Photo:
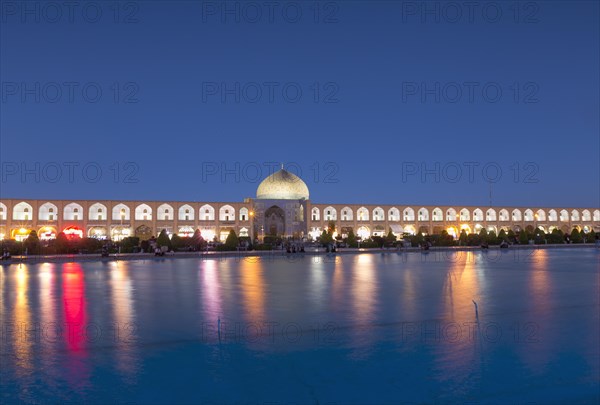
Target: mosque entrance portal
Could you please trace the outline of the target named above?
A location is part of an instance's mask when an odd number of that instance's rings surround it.
[[[276,206],[272,206],[265,211],[265,230],[270,236],[285,235],[285,213],[283,209],[275,205]]]

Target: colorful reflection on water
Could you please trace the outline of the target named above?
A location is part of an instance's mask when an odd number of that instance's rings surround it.
[[[494,252],[414,253],[384,253],[310,257],[212,260],[186,259],[99,263],[27,264],[0,266],[0,318],[2,322],[2,402],[131,403],[180,403],[187,402],[362,403],[435,402],[584,402],[597,400],[599,373],[599,280],[598,273],[600,252],[590,249],[570,250],[538,250],[528,256]]]

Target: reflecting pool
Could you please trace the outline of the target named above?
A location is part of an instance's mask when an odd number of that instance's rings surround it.
[[[517,251],[341,254],[336,256],[314,256],[168,259],[70,263],[15,264],[0,266],[0,319],[2,327],[0,359],[0,403],[130,404],[243,403],[281,404],[451,403],[595,403],[600,400],[599,289],[600,250],[582,248]]]

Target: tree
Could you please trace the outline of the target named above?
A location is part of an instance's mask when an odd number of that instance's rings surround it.
[[[156,241],[157,245],[157,246],[162,248],[164,246],[171,250],[172,247],[170,238],[169,238],[167,233],[165,229],[163,229],[160,233]]]
[[[465,229],[462,229],[460,233],[459,240],[460,244],[462,245],[466,245],[468,239],[467,234]]]
[[[529,237],[528,233],[524,230],[521,230],[520,234],[519,232],[519,244],[528,244],[529,242]]]
[[[232,228],[229,233],[226,239],[225,244],[228,250],[236,250],[239,244],[239,240],[234,230]]]
[[[386,237],[386,243],[391,244],[392,244],[397,241],[397,238],[395,234],[393,233],[391,227]]]
[[[70,252],[70,243],[67,237],[64,233],[65,232],[60,232],[57,236],[54,242],[56,253],[61,254],[65,254]]]
[[[358,246],[357,239],[352,229],[350,229],[348,233],[348,235],[346,243],[347,243],[349,247],[356,247]]]
[[[585,242],[588,243],[595,243],[596,237],[596,232],[595,234],[594,230],[590,230],[590,232],[585,235]]]
[[[183,247],[184,242],[181,237],[177,234],[176,233],[171,236],[171,245],[172,249],[176,251],[181,248]]]
[[[27,249],[29,254],[32,254],[39,253],[40,249],[40,241],[36,231],[32,230],[27,238],[24,243],[26,248]]]
[[[334,221],[329,221],[327,231],[330,235],[332,235],[334,234],[336,229]]]
[[[571,233],[570,235],[571,243],[583,243],[583,238],[581,234],[577,228],[574,228]]]
[[[440,246],[454,246],[455,244],[454,238],[450,235],[448,233],[446,230],[442,230],[438,239],[438,243],[436,243]]]
[[[320,242],[324,245],[328,245],[332,243],[333,243],[333,239],[332,234],[327,231],[328,230],[323,230],[323,231],[320,237]]]
[[[498,234],[498,238],[501,242],[502,241],[506,239],[507,239],[507,235],[504,229],[501,229],[499,233]]]
[[[196,229],[192,237],[192,241],[193,245],[196,249],[200,250],[205,246],[205,242],[203,238],[199,229]]]
[[[489,231],[487,237],[487,242],[492,245],[500,244],[499,243],[498,238],[494,230]]]

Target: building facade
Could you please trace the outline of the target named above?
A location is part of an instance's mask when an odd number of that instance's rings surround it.
[[[0,199],[0,239],[24,240],[32,230],[37,230],[40,239],[53,239],[59,232],[103,239],[120,240],[129,236],[137,236],[143,240],[156,236],[164,229],[170,234],[190,237],[198,229],[206,240],[224,240],[232,229],[240,236],[261,239],[268,235],[314,239],[331,223],[335,224],[336,233],[346,236],[351,230],[363,239],[392,232],[399,236],[405,233],[440,233],[443,229],[457,238],[463,228],[469,233],[484,229],[498,233],[501,229],[514,231],[540,229],[549,232],[556,228],[569,233],[574,227],[586,233],[592,230],[600,233],[600,209],[575,207],[550,208],[546,207],[512,207],[371,205],[349,204],[318,204],[310,202],[308,187],[300,178],[282,168],[262,181],[257,190],[256,198],[249,198],[241,202],[122,201],[102,200],[36,200]]]

